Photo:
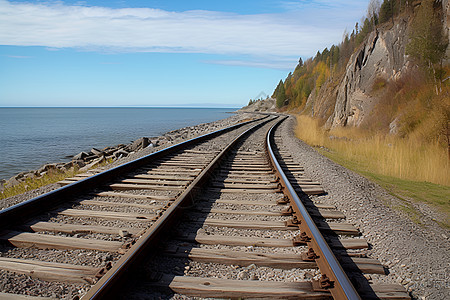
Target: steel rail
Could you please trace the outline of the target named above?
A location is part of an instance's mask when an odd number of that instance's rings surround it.
[[[226,155],[229,150],[241,139],[247,134],[276,118],[270,118],[246,130],[237,137],[224,148],[196,178],[189,186],[168,208],[155,223],[154,222],[139,239],[113,266],[82,298],[91,300],[98,299],[113,299],[115,290],[120,288],[119,282],[128,274],[131,272],[133,267],[139,262],[149,256],[157,247],[153,247],[156,240],[160,239],[162,233],[168,230],[173,222],[176,220],[182,209],[184,204],[193,199],[195,193],[201,186],[205,184],[214,170],[219,167],[219,163]]]
[[[117,177],[165,156],[169,154],[195,144],[209,139],[232,130],[253,122],[270,117],[267,114],[265,117],[258,119],[240,123],[191,139],[158,151],[108,170],[79,181],[70,184],[52,191],[15,205],[0,211],[0,229],[4,229],[13,225],[24,223],[28,219],[51,208],[52,207],[67,200],[108,182]]]
[[[331,293],[334,299],[361,299],[359,295],[347,276],[327,243],[324,239],[318,228],[287,178],[276,158],[272,147],[272,143],[275,129],[288,117],[285,117],[275,124],[267,133],[266,145],[270,160],[280,180],[284,192],[288,197],[297,217],[301,218],[299,227],[311,240],[307,243],[310,249],[313,249],[318,257],[315,260],[322,274],[327,276],[331,282],[332,287],[327,288]]]

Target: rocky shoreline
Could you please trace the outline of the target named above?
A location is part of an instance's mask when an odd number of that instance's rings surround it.
[[[27,180],[40,178],[50,172],[58,172],[62,173],[72,171],[85,172],[100,165],[113,163],[142,150],[147,148],[154,149],[161,149],[176,143],[228,126],[223,124],[231,124],[241,119],[253,118],[255,112],[275,112],[275,98],[262,101],[256,101],[251,105],[244,107],[239,110],[231,117],[213,122],[186,127],[168,132],[160,136],[154,137],[142,137],[128,144],[120,144],[113,146],[109,146],[102,149],[93,148],[89,151],[83,151],[75,155],[66,157],[72,159],[68,162],[62,162],[45,164],[38,169],[22,172],[7,179],[0,179],[0,193],[5,189],[27,181]]]
[[[0,180],[0,193],[6,188],[15,186],[28,180],[41,178],[48,173],[62,173],[76,170],[80,173],[102,166],[102,170],[109,169],[130,161],[189,139],[221,129],[246,120],[255,118],[254,114],[242,112],[238,112],[227,118],[208,123],[204,123],[193,126],[186,127],[167,132],[160,136],[156,137],[142,137],[128,144],[120,144],[99,149],[93,148],[89,151],[83,151],[73,156],[69,162],[63,162],[46,164],[36,170],[22,172],[14,176],[7,180]],[[7,198],[0,201],[0,209],[3,209],[60,187],[56,184],[50,184],[40,188],[28,191],[22,194]]]

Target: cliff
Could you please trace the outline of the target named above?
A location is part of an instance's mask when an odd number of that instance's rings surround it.
[[[336,91],[336,102],[334,108],[334,112],[326,122],[332,127],[339,126],[359,126],[377,103],[377,99],[374,95],[373,88],[376,81],[394,81],[400,79],[408,70],[412,65],[405,54],[405,49],[407,42],[407,20],[403,19],[398,22],[390,29],[386,30],[380,29],[371,33],[367,39],[351,57],[346,67],[344,75]]]

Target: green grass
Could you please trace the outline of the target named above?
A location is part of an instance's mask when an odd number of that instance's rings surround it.
[[[442,222],[437,221],[442,227],[450,228],[450,187],[442,185],[427,182],[407,180],[375,173],[368,170],[363,164],[348,160],[344,158],[336,152],[327,150],[323,148],[316,148],[320,153],[343,166],[362,175],[372,181],[380,185],[392,195],[401,200],[401,205],[393,205],[384,201],[386,205],[398,210],[405,212],[416,224],[422,224],[421,219],[422,213],[415,208],[410,201],[420,202],[424,202],[435,208],[438,211],[447,215],[446,219]]]

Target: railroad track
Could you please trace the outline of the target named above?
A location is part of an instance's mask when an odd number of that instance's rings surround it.
[[[309,201],[307,195],[324,193],[320,184],[304,177],[302,168],[283,150],[281,138],[272,127],[280,121],[267,117],[173,147],[104,173],[78,176],[61,182],[64,188],[0,212],[0,223],[3,229],[0,238],[4,243],[0,259],[0,269],[4,276],[10,276],[12,281],[10,293],[35,293],[48,285],[48,292],[38,295],[88,299],[197,297],[220,298],[257,297],[283,298],[352,299],[377,297],[389,299],[408,299],[407,295],[399,285],[370,285],[360,273],[380,273],[385,271],[377,261],[363,256],[368,246],[355,227],[345,222],[345,216],[331,207]],[[20,286],[25,277],[28,285]]]

